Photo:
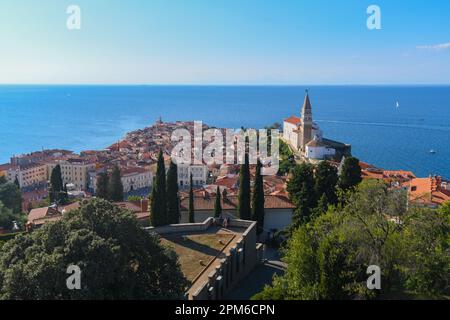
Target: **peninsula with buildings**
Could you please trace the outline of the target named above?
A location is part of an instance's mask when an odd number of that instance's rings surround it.
[[[68,150],[44,150],[12,157],[9,163],[0,165],[0,176],[19,187],[22,194],[22,210],[27,213],[27,228],[38,228],[48,222],[60,219],[69,211],[79,208],[83,199],[97,197],[100,177],[111,176],[115,168],[119,169],[123,195],[122,200],[112,202],[117,206],[133,212],[143,228],[149,228],[160,235],[165,243],[178,253],[184,274],[190,281],[191,285],[185,296],[190,299],[222,299],[258,266],[263,262],[263,245],[291,225],[297,206],[288,191],[288,182],[292,178],[290,169],[299,164],[308,163],[315,165],[325,161],[340,174],[346,164],[346,159],[353,158],[350,145],[325,138],[322,131],[313,119],[313,107],[306,92],[300,115],[283,119],[281,146],[281,167],[288,166],[276,175],[264,177],[262,186],[264,195],[264,213],[263,224],[258,232],[256,222],[238,219],[241,165],[228,164],[214,165],[201,164],[177,165],[177,180],[179,191],[179,224],[153,227],[151,223],[152,212],[149,198],[157,173],[158,159],[161,151],[166,169],[170,167],[172,150],[171,133],[178,128],[187,129],[193,137],[194,122],[188,121],[164,122],[160,118],[152,126],[128,133],[125,137],[103,150],[87,150],[77,154]],[[392,189],[405,190],[409,202],[434,209],[450,199],[450,183],[440,176],[416,177],[412,171],[398,170],[385,170],[358,160],[361,180],[381,180]],[[68,199],[65,203],[52,203],[48,200],[52,173],[58,166]],[[257,174],[257,166],[250,166],[250,180],[254,180]],[[198,244],[187,249],[182,243],[188,239]],[[218,201],[221,209],[220,224],[216,220]],[[200,247],[208,246],[217,254],[211,255]],[[192,219],[192,208],[195,208],[195,215]],[[203,130],[209,129],[209,125],[204,125]],[[0,229],[4,233],[10,232]]]

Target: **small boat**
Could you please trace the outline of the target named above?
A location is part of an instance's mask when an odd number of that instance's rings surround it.
[[[432,149],[428,152],[431,154],[436,154],[436,151]]]
[[[396,108],[400,108],[400,105],[398,101],[396,101]]]

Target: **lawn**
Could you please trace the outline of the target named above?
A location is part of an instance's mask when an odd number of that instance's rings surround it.
[[[179,257],[179,261],[181,266],[182,271],[186,278],[192,283],[203,271],[221,252],[234,237],[234,234],[198,234],[199,235],[175,236],[168,236],[161,239],[163,245],[166,245],[175,251]]]

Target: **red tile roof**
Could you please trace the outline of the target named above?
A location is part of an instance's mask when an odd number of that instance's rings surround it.
[[[62,215],[59,211],[50,207],[44,207],[42,208],[32,209],[29,214],[28,217],[28,221],[33,223],[36,224],[41,224],[45,223],[48,219],[57,217],[59,219]]]
[[[295,207],[288,197],[283,195],[265,195],[265,209],[294,209]],[[209,211],[214,210],[215,198],[214,196],[207,196],[205,197],[194,197],[194,206],[195,210],[203,211]],[[222,198],[222,210],[236,210],[238,203],[238,196],[232,196],[228,195],[224,198],[226,199]],[[187,211],[189,206],[189,197],[181,198],[181,211]]]
[[[300,125],[301,123],[301,118],[294,116],[292,116],[288,118],[283,121],[286,122],[290,123],[294,125]]]
[[[409,195],[409,200],[418,203],[426,205],[438,205],[442,204],[447,201],[450,201],[450,191],[446,190],[441,187],[442,179],[438,176],[434,177],[422,178],[415,178],[410,181],[405,183],[404,186],[408,187]]]

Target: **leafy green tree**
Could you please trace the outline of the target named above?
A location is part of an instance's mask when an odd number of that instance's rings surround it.
[[[353,188],[357,186],[362,180],[361,173],[361,168],[359,164],[359,159],[352,157],[345,158],[341,171],[339,178],[339,187],[344,190],[348,190]]]
[[[98,175],[96,185],[96,195],[97,197],[102,199],[109,200],[109,177],[107,172],[102,172]]]
[[[60,203],[61,197],[61,193],[62,195],[64,185],[63,184],[61,169],[60,165],[58,164],[53,169],[51,173],[50,180],[50,186],[49,191],[50,201],[53,203]]]
[[[2,202],[3,203],[5,207],[10,209],[15,213],[21,213],[22,211],[22,195],[20,189],[18,189],[16,185],[12,183],[6,183],[0,184],[0,202]]]
[[[167,174],[167,208],[168,224],[178,224],[180,221],[179,195],[178,182],[178,171],[177,166],[172,160]]]
[[[220,188],[218,185],[217,187],[215,201],[214,211],[214,215],[217,219],[218,218],[221,216],[222,212],[221,195]]]
[[[251,195],[250,178],[249,157],[246,151],[244,164],[240,165],[239,184],[238,203],[237,210],[237,214],[240,219],[247,220],[251,220]]]
[[[132,213],[101,199],[81,202],[81,208],[66,213],[60,221],[49,223],[31,233],[19,235],[5,244],[0,254],[0,299],[41,300],[66,300],[75,299],[98,300],[131,299],[180,299],[189,284],[182,275],[175,253],[161,245],[158,237],[142,229]],[[81,271],[81,290],[68,290],[66,284],[68,267],[72,265],[78,266]]]
[[[262,165],[258,159],[256,170],[255,180],[253,193],[252,198],[252,220],[257,221],[257,231],[258,235],[263,232],[265,212],[264,210],[265,200],[263,180],[263,177],[261,173]]]
[[[292,151],[286,142],[285,142],[281,140],[279,142],[279,152],[280,156],[279,169],[278,174],[281,175],[285,175],[289,173],[296,165],[296,163],[294,155]]]
[[[1,229],[10,230],[14,227],[14,222],[17,218],[17,217],[12,211],[12,210],[4,206],[4,205],[0,200],[0,227]]]
[[[293,217],[293,220],[291,228],[296,228],[302,224],[309,221],[312,211],[316,205],[314,190],[314,179],[313,166],[310,164],[303,163],[296,166],[291,172],[292,175],[287,184],[287,190],[291,200],[296,207]]]
[[[2,184],[6,184],[8,182],[5,176],[0,176],[0,186]]]
[[[189,200],[189,206],[188,210],[189,222],[191,223],[195,223],[195,215],[194,200],[193,181],[193,177],[191,173],[190,177],[190,181]]]
[[[415,207],[411,209],[407,217],[405,218],[402,241],[402,246],[404,249],[405,263],[399,266],[405,279],[405,287],[410,291],[418,295],[426,297],[431,297],[442,298],[450,295],[450,208],[450,204],[447,203],[437,210],[433,210],[426,208]]]
[[[111,177],[109,183],[109,192],[110,200],[114,202],[118,202],[123,201],[124,197],[124,190],[123,185],[121,179],[121,175],[120,168],[116,165],[115,164],[111,173]]]
[[[317,201],[324,195],[326,200],[326,204],[334,205],[337,204],[337,198],[336,191],[338,180],[337,169],[325,161],[321,161],[317,166],[315,172],[315,185],[314,190]]]
[[[151,224],[156,227],[161,226],[167,225],[168,221],[167,212],[167,207],[166,184],[166,173],[163,155],[162,151],[160,151],[158,158],[156,174],[154,180],[151,197]]]
[[[255,299],[337,299],[373,298],[386,296],[404,288],[402,281],[406,277],[400,271],[405,262],[405,252],[411,249],[402,245],[403,232],[401,226],[405,226],[406,200],[405,193],[388,190],[384,184],[377,181],[369,181],[359,185],[355,191],[347,194],[346,206],[331,207],[327,212],[294,230],[288,242],[284,259],[288,266],[286,272],[283,276],[275,278],[271,286],[267,286],[262,293],[257,295]],[[369,291],[366,286],[367,277],[366,270],[369,265],[378,265],[382,271],[382,291]]]

